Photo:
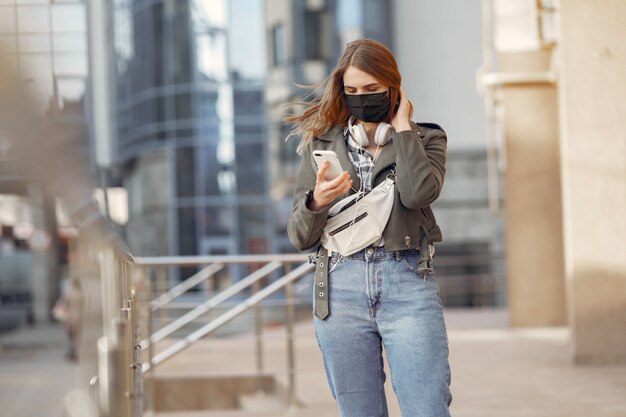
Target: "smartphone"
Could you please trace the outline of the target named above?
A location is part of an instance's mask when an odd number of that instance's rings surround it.
[[[342,174],[343,170],[336,154],[334,151],[322,150],[313,151],[314,164],[318,170],[319,170],[322,165],[325,161],[329,161],[329,166],[326,172],[325,177],[327,181],[333,180]]]

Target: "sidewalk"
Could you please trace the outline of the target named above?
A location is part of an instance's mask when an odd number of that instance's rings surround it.
[[[5,417],[63,417],[63,400],[65,396],[74,386],[75,370],[76,366],[66,360],[64,356],[67,345],[66,337],[62,326],[57,323],[34,327],[24,327],[16,331],[0,335],[0,416]]]
[[[626,366],[572,366],[569,353],[567,328],[531,329],[508,329],[506,312],[495,310],[446,310],[446,317],[449,336],[453,395],[452,416],[460,417],[626,417]],[[62,399],[74,385],[75,366],[64,359],[65,341],[62,329],[58,324],[34,328],[26,328],[18,332],[0,336],[0,414],[4,417],[62,417]],[[307,321],[296,325],[297,394],[304,407],[297,412],[273,411],[243,414],[235,411],[214,412],[162,413],[160,417],[251,416],[262,417],[338,417],[326,382],[321,357],[315,341],[311,322]],[[253,337],[246,335],[214,340],[203,341],[156,369],[159,374],[195,374],[254,371]],[[278,373],[278,380],[285,386],[286,346],[284,328],[278,327],[265,330],[265,370]],[[387,386],[391,417],[401,417],[392,390]]]
[[[450,413],[456,417],[626,417],[626,366],[594,366],[578,367],[571,364],[568,346],[568,332],[566,328],[526,329],[511,329],[507,327],[507,312],[500,310],[447,310],[445,314],[449,336],[453,402]],[[245,416],[338,417],[325,377],[321,357],[315,341],[311,321],[296,325],[297,395],[303,406],[299,412],[270,411],[266,414],[233,412],[208,413],[204,412],[178,413],[160,413],[158,417]],[[254,370],[253,339],[249,336],[241,336],[217,341],[203,341],[177,357],[159,367],[157,372],[164,374],[202,374]],[[285,386],[286,350],[285,334],[282,328],[265,331],[265,370],[277,373],[279,381]],[[401,417],[388,377],[387,390],[391,417]]]
[[[492,314],[488,312],[481,318],[479,313],[448,312],[447,316],[449,332],[453,399],[452,415],[456,417],[621,417],[626,416],[626,366],[576,366],[572,364],[568,341],[569,333],[567,328],[515,329],[479,326]],[[469,326],[473,315],[478,326]]]

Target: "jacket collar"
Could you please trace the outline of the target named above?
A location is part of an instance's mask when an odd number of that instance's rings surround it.
[[[318,139],[329,142],[332,142],[338,136],[343,136],[343,128],[339,126],[333,126],[326,132],[318,137]]]
[[[332,141],[338,136],[343,136],[343,131],[346,129],[336,125],[327,130],[327,131],[318,137],[318,139],[326,141]],[[418,125],[412,121],[408,121],[412,129],[413,130],[417,131],[420,136],[423,137],[423,133]]]

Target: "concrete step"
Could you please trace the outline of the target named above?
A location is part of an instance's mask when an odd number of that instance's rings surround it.
[[[231,394],[222,402],[222,410],[205,410],[186,408],[160,408],[158,416],[237,416],[270,416],[275,417],[285,415],[293,411],[287,409],[286,391],[288,386],[287,357],[287,337],[284,326],[273,326],[263,330],[263,365],[266,375],[274,377],[272,388],[265,390],[267,395],[257,397],[255,389],[239,393],[236,402]],[[172,381],[182,378],[205,377],[212,374],[254,376],[256,367],[255,339],[253,335],[248,333],[224,337],[209,338],[201,340],[180,354],[166,361],[155,368],[157,377],[170,377]],[[299,407],[295,416],[314,417],[337,416],[335,404],[326,382],[321,355],[317,346],[311,320],[300,322],[294,327],[294,347],[296,351],[296,397]],[[200,389],[188,388],[185,395],[197,395],[206,397],[206,390]],[[165,340],[154,346],[157,353],[175,341]],[[159,397],[163,389],[154,394]],[[147,392],[150,385],[145,384]],[[191,414],[179,414],[184,411]],[[238,409],[231,408],[236,404]],[[174,400],[186,401],[180,398]]]
[[[146,414],[145,417],[235,417],[340,417],[335,406],[329,405],[321,406],[303,408],[285,409],[281,411],[272,411],[230,410],[208,411],[180,412],[175,412],[159,413],[150,415]]]
[[[264,412],[278,414],[284,412],[286,408],[286,402],[282,395],[280,395],[276,392],[267,394],[262,391],[260,391],[253,394],[242,394],[239,398],[241,411],[252,412],[257,412],[261,410]]]
[[[268,373],[232,373],[221,375],[212,374],[208,375],[197,374],[193,375],[178,375],[174,374],[158,375],[146,378],[146,385],[153,386],[152,399],[153,409],[158,412],[177,411],[241,409],[243,404],[248,404],[247,409],[268,409],[263,407],[271,407],[272,411],[276,408],[270,400],[272,394],[276,392],[276,385],[275,378]],[[145,400],[149,402],[150,395]],[[255,397],[259,398],[255,404]],[[278,399],[273,402],[278,404]]]

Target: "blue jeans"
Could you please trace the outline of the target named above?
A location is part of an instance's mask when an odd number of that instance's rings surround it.
[[[434,274],[419,276],[417,270],[419,250],[387,252],[382,248],[367,248],[342,260],[336,265],[337,253],[330,259],[329,290],[330,315],[323,321],[314,316],[316,338],[322,353],[328,382],[342,417],[388,417],[388,411],[383,385],[386,379],[382,354],[383,346],[389,364],[393,389],[397,396],[403,417],[450,417],[449,408],[452,398],[449,387],[451,379],[448,357],[448,342],[438,285]]]

